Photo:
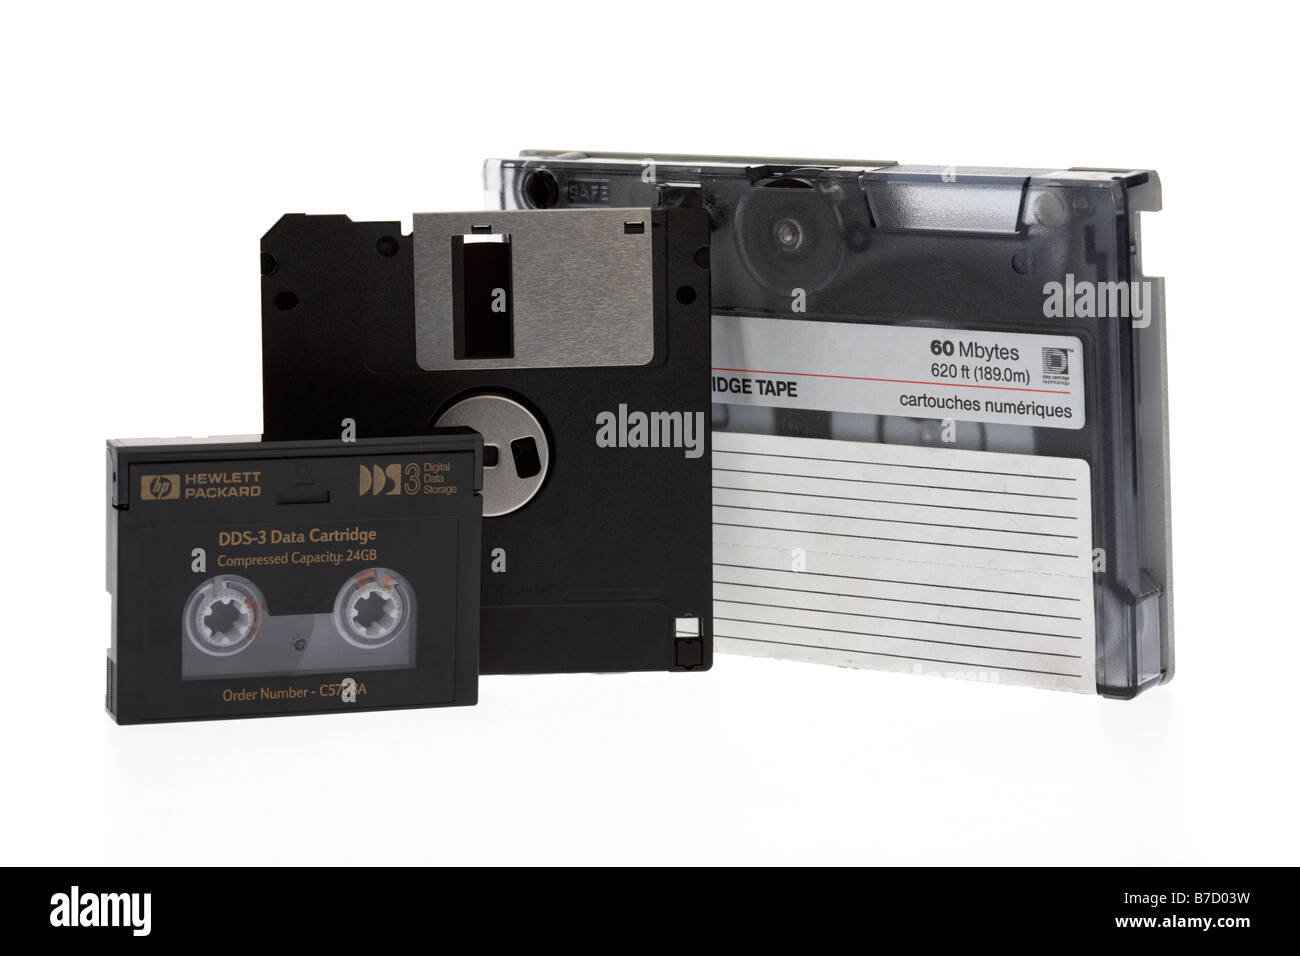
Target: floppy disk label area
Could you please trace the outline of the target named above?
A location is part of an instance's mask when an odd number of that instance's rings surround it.
[[[712,401],[721,403],[1071,429],[1085,425],[1083,346],[1078,337],[723,315],[714,315],[712,326]]]
[[[727,652],[1096,693],[1096,634],[1092,562],[1090,470],[1086,462],[1076,459],[728,432],[713,435],[714,611],[716,647]]]
[[[647,365],[655,358],[654,275],[653,232],[649,209],[619,209],[560,212],[417,213],[414,218],[415,344],[419,367],[433,371],[476,369],[618,367]]]

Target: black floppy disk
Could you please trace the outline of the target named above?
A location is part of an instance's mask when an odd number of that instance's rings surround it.
[[[484,439],[481,672],[502,673],[707,669],[712,657],[709,426],[709,222],[701,210],[630,210],[416,214],[410,235],[396,222],[355,222],[344,216],[285,215],[262,240],[264,436],[267,440],[416,435],[438,426],[470,426]]]

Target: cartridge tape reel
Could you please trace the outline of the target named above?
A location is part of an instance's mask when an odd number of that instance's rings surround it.
[[[183,618],[185,635],[203,653],[217,657],[233,656],[251,645],[261,628],[265,602],[259,589],[250,581],[239,576],[218,575],[203,582],[193,591],[186,604]]]
[[[382,647],[394,641],[407,626],[412,608],[411,590],[404,578],[387,568],[371,568],[354,575],[341,589],[336,599],[334,611],[335,624],[340,634],[349,644],[364,650]]]
[[[737,204],[735,214],[735,240],[740,259],[755,280],[775,294],[788,295],[796,286],[810,292],[822,288],[838,273],[846,245],[852,245],[851,237],[847,236],[833,197],[825,194],[811,182],[793,177],[784,177],[764,184],[744,195]]]
[[[205,654],[216,657],[229,657],[249,649],[265,624],[266,603],[261,591],[251,580],[233,575],[218,575],[203,582],[191,593],[183,614],[184,632],[193,645]],[[357,649],[369,650],[387,646],[405,631],[412,615],[414,602],[409,584],[397,573],[385,568],[371,568],[353,575],[340,589],[334,605],[333,621],[338,634]]]

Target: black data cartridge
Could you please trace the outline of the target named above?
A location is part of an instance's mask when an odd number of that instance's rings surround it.
[[[113,636],[107,664],[106,710],[120,724],[476,703],[478,667],[478,607],[482,456],[481,437],[463,428],[414,438],[373,441],[260,442],[255,440],[115,441],[108,442],[108,587],[113,599]]]

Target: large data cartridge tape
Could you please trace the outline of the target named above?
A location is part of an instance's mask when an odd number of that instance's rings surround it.
[[[108,589],[112,596],[113,636],[108,658],[106,709],[121,724],[161,721],[469,704],[477,700],[482,438],[464,428],[414,438],[349,442],[260,442],[250,438],[168,442],[115,440],[108,443]]]
[[[616,209],[591,211],[415,214],[413,232],[404,235],[398,222],[355,222],[344,216],[286,215],[262,240],[264,437],[273,440],[334,437],[347,428],[362,436],[411,434],[446,425],[472,427],[485,438],[481,673],[513,673],[708,669],[712,650],[708,367],[710,343],[708,217],[700,210]]]
[[[1159,177],[1145,169],[1002,169],[908,166],[876,161],[530,151],[486,164],[488,203],[506,208],[699,207],[712,219],[712,368],[716,638],[721,650],[1130,697],[1173,674],[1172,576],[1169,513],[1163,281],[1142,274],[1139,217],[1161,207]]]

